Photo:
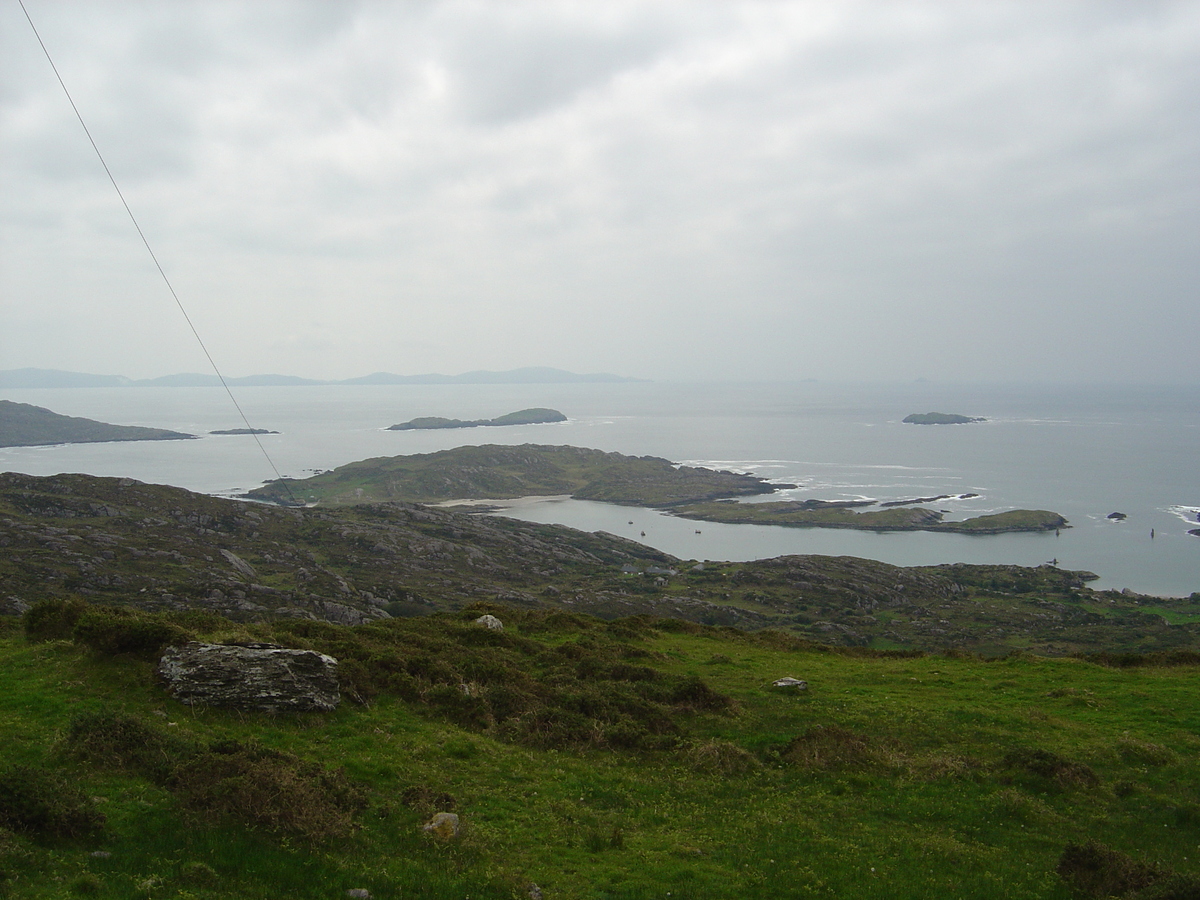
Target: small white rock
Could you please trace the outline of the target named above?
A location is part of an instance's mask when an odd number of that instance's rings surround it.
[[[806,681],[798,679],[789,676],[777,680],[772,683],[772,687],[793,689],[801,691],[807,690],[808,686]]]

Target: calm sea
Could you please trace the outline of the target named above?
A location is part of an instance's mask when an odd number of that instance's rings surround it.
[[[939,385],[687,384],[464,385],[244,388],[235,393],[254,426],[282,432],[261,438],[282,474],[298,477],[363,458],[434,451],[470,443],[568,444],[740,470],[800,486],[784,496],[892,500],[976,492],[978,498],[931,503],[956,518],[1013,508],[1050,509],[1066,516],[1072,527],[1055,534],[972,536],[913,533],[890,534],[688,522],[652,511],[561,499],[513,502],[507,513],[518,518],[623,534],[686,559],[743,560],[798,552],[861,556],[903,565],[962,562],[1036,565],[1054,560],[1063,568],[1091,570],[1102,577],[1093,585],[1174,597],[1200,591],[1200,538],[1186,532],[1200,526],[1200,387],[952,387]],[[0,469],[35,474],[73,472],[130,477],[222,495],[239,493],[273,476],[251,437],[207,435],[209,431],[243,425],[220,389],[121,388],[0,391],[0,397],[113,423],[161,427],[204,435],[202,440],[0,449]],[[426,432],[387,432],[386,426],[422,415],[485,419],[532,405],[563,410],[570,421],[553,425]],[[913,427],[900,422],[909,413],[929,410],[987,417],[985,424]],[[1105,517],[1114,511],[1127,514],[1120,523]]]

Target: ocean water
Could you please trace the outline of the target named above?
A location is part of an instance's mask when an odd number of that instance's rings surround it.
[[[658,512],[561,498],[506,503],[507,516],[623,535],[687,559],[742,560],[798,553],[862,556],[902,565],[962,562],[1034,565],[1050,562],[1099,574],[1094,586],[1178,597],[1200,590],[1200,538],[1186,532],[1200,526],[1200,387],[1072,387],[900,385],[630,383],[626,384],[336,386],[238,389],[236,396],[254,426],[280,431],[260,439],[282,474],[298,477],[363,458],[426,452],[467,444],[570,444],[749,472],[799,486],[781,497],[892,500],[973,493],[979,497],[931,503],[952,519],[1015,508],[1049,509],[1063,514],[1072,525],[1060,533],[971,536],[915,532],[893,534],[692,522]],[[72,472],[129,477],[230,496],[274,477],[252,437],[208,435],[209,431],[243,426],[221,389],[115,388],[0,391],[0,397],[108,422],[159,427],[203,435],[201,440],[0,449],[0,470],[40,474]],[[386,426],[422,415],[485,419],[532,405],[561,409],[570,420],[559,424],[426,432],[388,432]],[[906,414],[931,410],[987,417],[982,424],[914,427],[900,422]],[[1105,517],[1115,511],[1127,514],[1119,523]]]

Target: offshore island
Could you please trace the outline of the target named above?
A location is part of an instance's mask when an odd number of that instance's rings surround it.
[[[403,423],[390,426],[387,430],[395,431],[408,430],[429,430],[520,425],[554,423],[567,421],[567,417],[558,410],[546,408],[529,408],[507,414],[493,419],[463,420],[439,417],[418,417]]]
[[[527,444],[467,446],[425,454],[377,458],[354,462],[303,480],[273,481],[249,492],[246,498],[290,505],[340,506],[393,502],[438,503],[453,500],[496,500],[535,496],[559,496],[665,510],[681,517],[723,523],[859,529],[874,531],[932,531],[984,534],[1057,530],[1069,526],[1065,517],[1047,510],[1014,510],[957,521],[945,521],[941,512],[924,508],[882,508],[858,513],[850,507],[875,505],[875,501],[777,501],[738,503],[735,498],[768,495],[796,485],[772,483],[757,476],[676,464],[655,456],[636,457],[586,448]]]
[[[902,422],[907,424],[928,425],[963,424],[986,422],[986,418],[936,412],[913,413],[905,417]]]

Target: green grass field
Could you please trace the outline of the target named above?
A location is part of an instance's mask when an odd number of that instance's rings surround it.
[[[755,889],[776,897],[1074,897],[1056,868],[1068,844],[1102,843],[1162,872],[1194,873],[1200,849],[1200,673],[1194,665],[1106,667],[1078,659],[950,657],[822,648],[776,632],[753,634],[644,617],[607,623],[568,614],[487,607],[460,614],[347,629],[320,623],[235,624],[212,617],[176,617],[174,625],[215,640],[255,638],[326,650],[341,658],[346,700],[335,713],[281,716],[182,707],[155,681],[153,653],[105,655],[71,639],[30,642],[13,619],[0,636],[0,724],[5,744],[0,776],[0,865],[8,897],[334,898],[361,887],[377,898],[527,898],[534,883],[546,898],[730,898]],[[195,777],[205,761],[247,749],[266,761],[197,794]],[[142,737],[98,751],[86,723],[122,722]],[[433,812],[452,809],[462,818],[461,836],[443,842],[420,828]],[[332,801],[350,827],[323,813],[321,785],[339,778],[350,800]],[[36,818],[28,795],[36,776],[47,780],[51,812]],[[481,610],[498,613],[507,626],[501,636],[469,623]],[[772,689],[769,682],[788,674],[809,682],[803,694]],[[262,772],[285,803],[258,794]]]

